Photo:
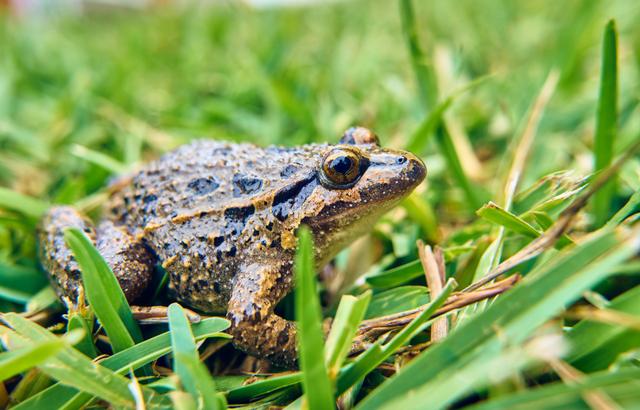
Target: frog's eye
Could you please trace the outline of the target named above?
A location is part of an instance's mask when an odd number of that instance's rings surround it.
[[[354,185],[367,168],[369,162],[367,158],[362,156],[357,149],[347,147],[341,147],[332,150],[326,154],[322,162],[320,175],[321,182],[331,188],[336,188],[341,189],[348,188]]]

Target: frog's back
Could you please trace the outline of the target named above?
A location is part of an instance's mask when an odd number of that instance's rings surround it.
[[[203,212],[213,213],[217,210],[221,212],[231,206],[240,206],[266,194],[276,192],[292,181],[307,173],[319,160],[317,153],[325,146],[315,145],[287,148],[275,146],[264,148],[244,143],[240,144],[205,140],[198,140],[180,147],[149,164],[132,177],[129,183],[115,191],[108,206],[109,218],[127,227],[135,233],[140,233],[146,226],[160,224],[178,216]]]

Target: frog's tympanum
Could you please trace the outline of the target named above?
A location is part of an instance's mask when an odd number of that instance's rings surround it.
[[[70,207],[54,207],[44,217],[39,235],[42,262],[58,294],[75,302],[81,293],[79,268],[63,238],[64,228],[71,227],[82,229],[95,244],[117,277],[128,300],[133,302],[143,291],[157,262],[169,273],[169,295],[186,305],[207,313],[225,313],[232,323],[231,332],[236,346],[249,353],[285,366],[294,366],[296,362],[295,324],[274,314],[274,307],[293,287],[292,268],[296,244],[296,229],[304,224],[313,231],[317,266],[322,267],[352,240],[372,227],[377,218],[394,206],[424,179],[426,171],[423,162],[411,153],[379,147],[376,135],[364,128],[352,128],[346,132],[338,145],[314,144],[288,148],[276,146],[264,148],[252,145],[200,140],[181,147],[151,163],[113,188],[101,222],[96,227],[85,217]]]

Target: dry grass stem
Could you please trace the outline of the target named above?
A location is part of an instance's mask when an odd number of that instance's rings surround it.
[[[585,402],[594,410],[612,410],[623,409],[603,391],[599,389],[594,389],[594,390],[582,392],[582,396]],[[567,363],[561,360],[552,360],[548,362],[553,369],[566,384],[579,384],[583,376],[583,374]]]
[[[430,298],[433,299],[442,293],[444,282],[444,270],[442,270],[430,245],[425,245],[420,239],[417,244],[419,256],[425,275],[428,288],[430,292]],[[431,328],[431,340],[434,342],[445,338],[448,332],[448,323],[447,318],[442,318],[435,321]],[[438,248],[436,251],[442,255],[442,251]]]

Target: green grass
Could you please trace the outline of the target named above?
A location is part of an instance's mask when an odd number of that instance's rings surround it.
[[[640,153],[636,151],[640,135],[640,8],[632,1],[448,1],[374,0],[290,8],[254,9],[236,2],[207,9],[93,9],[82,15],[29,19],[0,14],[0,309],[1,315],[0,405],[23,409],[103,407],[130,408],[204,408],[284,406],[291,408],[381,408],[639,408],[640,294]],[[296,270],[297,292],[280,307],[300,327],[300,371],[286,371],[253,361],[229,345],[228,321],[214,316],[189,324],[180,305],[170,305],[168,324],[139,327],[109,268],[81,232],[71,230],[65,235],[82,269],[89,306],[71,313],[57,300],[38,265],[35,232],[38,219],[50,204],[71,204],[98,219],[108,181],[185,142],[198,137],[290,145],[337,140],[344,130],[355,123],[375,129],[385,146],[408,149],[425,159],[428,180],[375,226],[372,234],[335,258],[335,278],[324,284],[314,281],[311,238],[302,232]],[[431,298],[416,245],[418,238],[442,247],[446,274],[443,293]],[[448,322],[450,332],[443,340],[429,341],[436,314]],[[159,273],[147,303],[169,306]],[[386,316],[420,308],[394,327],[374,327]],[[333,318],[331,333],[322,337],[322,322]],[[486,278],[516,278],[512,287]],[[601,178],[614,163],[618,167],[606,184]],[[355,336],[357,352],[348,354]]]

